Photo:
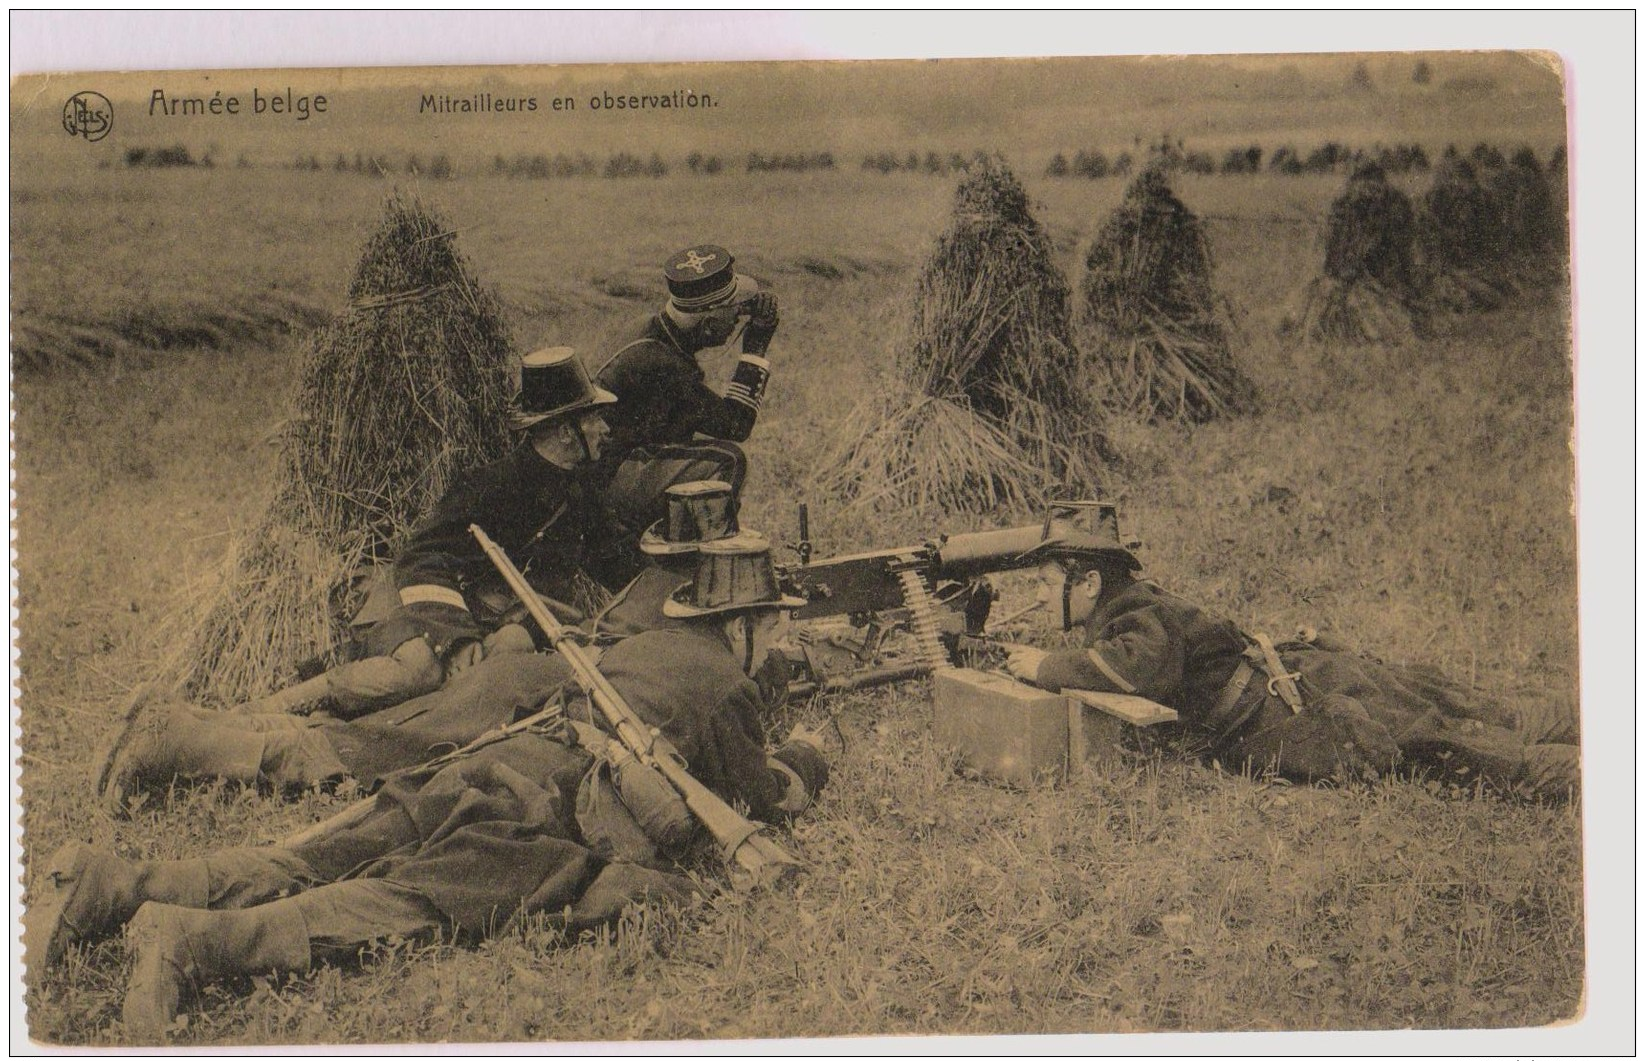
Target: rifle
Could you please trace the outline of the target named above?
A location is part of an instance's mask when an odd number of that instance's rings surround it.
[[[625,745],[641,763],[659,772],[677,791],[691,811],[719,843],[727,863],[743,870],[756,885],[777,880],[800,866],[794,858],[689,773],[683,756],[656,728],[648,725],[627,703],[588,658],[572,634],[552,616],[506,553],[476,524],[468,528],[485,553],[574,672],[577,681]]]

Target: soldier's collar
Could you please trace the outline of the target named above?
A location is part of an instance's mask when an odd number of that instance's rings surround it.
[[[681,339],[681,335],[678,328],[665,312],[659,312],[656,317],[659,330],[663,338],[682,356],[689,356]]]

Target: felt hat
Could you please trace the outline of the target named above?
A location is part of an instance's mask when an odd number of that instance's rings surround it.
[[[756,532],[744,531],[732,537],[703,543],[698,550],[698,563],[694,579],[681,585],[663,605],[663,615],[673,618],[691,618],[761,609],[797,609],[807,603],[804,599],[783,594],[779,588],[768,540]]]
[[[618,402],[616,395],[597,386],[590,377],[586,369],[571,347],[547,347],[528,354],[521,359],[519,389],[510,408],[510,426],[515,429],[524,429],[551,418],[560,417],[592,407]]]
[[[716,245],[704,244],[688,248],[670,257],[663,268],[672,307],[685,314],[703,314],[726,304],[743,301],[758,292],[758,284],[750,278],[739,275],[733,269],[734,259],[730,252]]]
[[[666,489],[667,517],[654,523],[641,537],[639,547],[644,554],[656,556],[695,553],[703,543],[736,535],[738,530],[735,500],[731,484],[717,480],[698,480],[672,485]]]
[[[1062,501],[1049,504],[1040,542],[1026,552],[1025,556],[1041,556],[1048,559],[1085,559],[1100,556],[1115,559],[1131,570],[1140,570],[1142,565],[1133,553],[1123,544],[1119,532],[1117,506],[1111,503],[1088,501]]]

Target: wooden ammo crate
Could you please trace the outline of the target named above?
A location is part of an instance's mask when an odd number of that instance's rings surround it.
[[[969,767],[990,778],[1025,787],[1048,781],[1061,781],[1066,774],[1068,749],[1068,709],[1062,696],[1021,683],[1006,675],[962,668],[939,670],[934,676],[934,736],[938,742],[957,749]]]
[[[985,777],[1023,787],[1062,779],[1116,759],[1125,730],[1176,721],[1178,712],[1143,697],[1069,689],[1057,694],[1019,682],[1007,675],[955,667],[937,672],[933,679],[934,735],[937,741],[959,751],[967,765]]]

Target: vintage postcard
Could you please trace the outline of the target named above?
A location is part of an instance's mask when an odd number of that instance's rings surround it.
[[[28,1040],[59,1047],[608,1042],[873,1036],[1546,1028],[1583,1019],[1588,991],[1575,490],[1566,69],[1554,53],[1437,51],[1123,58],[211,71],[21,76],[10,90],[11,321],[18,741]]]

